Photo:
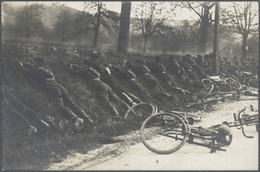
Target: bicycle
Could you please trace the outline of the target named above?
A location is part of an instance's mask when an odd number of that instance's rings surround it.
[[[207,78],[206,79],[202,79],[202,83],[206,85],[207,85],[206,82],[207,81],[210,83],[208,84],[213,84],[215,92],[212,93],[211,96],[214,95],[219,95],[223,97],[224,94],[232,94],[238,101],[240,98],[240,92],[241,84],[231,75],[227,76],[229,77],[222,76],[224,75],[212,76],[206,75]]]
[[[157,105],[151,102],[150,103],[146,102],[142,102],[137,104],[136,104],[129,108],[124,116],[124,120],[137,120],[142,122],[148,117],[153,114],[157,113],[158,111]]]
[[[244,108],[238,111],[238,112],[233,114],[234,120],[233,122],[229,122],[225,121],[222,123],[227,125],[231,128],[232,127],[240,127],[237,129],[242,129],[242,131],[243,135],[247,138],[253,138],[253,136],[247,136],[245,133],[244,126],[248,126],[255,125],[257,133],[259,130],[259,126],[258,113],[251,115],[245,113],[243,114],[241,113],[245,112],[246,108]],[[251,105],[251,109],[253,108]]]
[[[177,113],[171,112],[163,112],[154,114],[146,119],[141,127],[141,139],[143,143],[147,148],[153,152],[160,154],[169,154],[177,151],[184,146],[186,141],[195,144],[211,148],[211,153],[216,152],[216,150],[225,151],[225,149],[222,149],[221,146],[227,146],[231,144],[232,140],[232,134],[228,131],[229,127],[223,124],[214,128],[190,127],[189,121],[183,116],[178,115]],[[210,142],[209,144],[205,144],[194,142],[194,138]]]
[[[124,120],[133,120],[138,121],[142,123],[150,116],[151,116],[155,114],[159,112],[158,108],[156,104],[151,102],[150,103],[146,102],[142,102],[135,105],[134,105],[130,108],[129,108],[124,116]],[[189,123],[189,124],[193,124],[195,122],[200,122],[202,118],[192,113],[190,113],[179,111],[172,111],[170,112],[174,113],[183,118],[186,118]]]
[[[198,100],[200,100],[202,104],[202,109],[206,109],[205,104],[205,103],[204,99],[208,97],[210,95],[214,88],[214,84],[210,83],[208,84],[203,84],[204,87],[199,91],[195,93],[186,92],[189,96],[190,94],[192,98],[192,102],[190,103],[186,103],[185,107],[187,108],[192,106],[196,104],[198,104]]]

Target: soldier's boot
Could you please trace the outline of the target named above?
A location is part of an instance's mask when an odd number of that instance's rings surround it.
[[[94,124],[94,121],[90,118],[89,114],[88,116],[84,110],[82,110],[81,113],[82,116],[92,124]]]

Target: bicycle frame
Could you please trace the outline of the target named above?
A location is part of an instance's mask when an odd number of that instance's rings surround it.
[[[238,111],[238,112],[233,114],[234,120],[233,122],[223,122],[223,124],[227,124],[230,127],[240,127],[237,129],[240,129],[241,127],[243,135],[247,138],[253,138],[253,136],[250,136],[246,135],[245,131],[244,126],[250,126],[255,125],[256,127],[257,132],[258,130],[259,122],[258,117],[258,113],[256,114],[251,115],[247,114],[243,114],[244,116],[245,117],[241,117],[242,113],[245,112],[246,108],[242,108],[244,109]],[[215,127],[217,126],[219,125],[215,125]]]
[[[211,148],[211,153],[216,152],[216,150],[221,151],[226,151],[226,149],[221,149],[219,143],[217,146],[216,141],[217,137],[217,132],[211,131],[206,131],[207,129],[200,127],[194,127],[193,129],[192,127],[190,132],[181,132],[189,135],[188,138],[187,142],[201,146],[209,148]],[[180,138],[178,138],[178,134],[174,133],[175,130],[171,129],[167,130],[162,131],[165,133],[161,133],[161,134],[172,138],[178,140],[176,139],[183,140]],[[204,141],[208,141],[211,142],[207,145],[202,143],[194,142],[194,139],[198,139]],[[205,132],[204,133],[192,131],[194,128],[199,129],[203,129]],[[174,136],[171,136],[171,134],[175,134],[175,138]],[[178,131],[177,129],[176,131]]]
[[[231,76],[229,74],[228,78],[223,78],[225,77],[221,75],[219,76],[211,76],[211,78],[208,74],[206,77],[207,77],[206,79],[202,79],[202,83],[206,82],[204,81],[209,81],[209,83],[212,83],[217,90],[217,91],[211,94],[210,96],[217,94],[238,94],[237,99],[241,98],[240,97],[240,93],[239,88],[241,88],[241,84],[237,81]],[[236,92],[231,90],[232,91],[220,91],[220,87],[224,87],[229,88],[231,87],[228,82],[230,79],[234,84],[235,82],[235,85],[237,89],[237,91]]]
[[[230,144],[232,140],[232,134],[224,135],[229,137],[228,141],[224,136],[225,142],[223,142],[223,137],[219,133],[217,129],[213,129],[200,127],[190,127],[189,123],[185,117],[179,113],[170,112],[162,112],[153,115],[147,118],[144,122],[141,128],[141,138],[145,146],[152,151],[157,153],[162,154],[172,153],[180,149],[184,144],[187,141],[194,144],[206,147],[211,148],[211,153],[216,152],[216,150],[227,151],[219,147]],[[146,132],[151,127],[155,127],[151,130],[155,132],[155,137],[156,134],[166,138],[170,138],[178,142],[177,146],[174,148],[165,150],[154,148],[158,146],[152,147],[153,143],[148,143],[151,138],[150,136],[146,137]],[[194,142],[194,138],[195,139],[201,140],[210,142],[209,144]],[[162,138],[164,143],[169,142]]]

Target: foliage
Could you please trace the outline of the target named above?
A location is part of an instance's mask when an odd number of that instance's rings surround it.
[[[214,20],[213,21],[212,16],[213,12],[210,10],[214,7],[215,3],[216,2],[212,2],[205,1],[201,2],[181,2],[181,6],[184,8],[188,8],[191,11],[198,15],[201,21],[200,30],[200,37],[198,45],[198,53],[201,54],[205,54],[206,52],[207,43],[208,39],[208,35],[209,27]]]
[[[164,2],[141,2],[139,6],[135,7],[134,11],[135,15],[135,18],[133,26],[135,27],[134,30],[137,31],[141,31],[142,34],[144,39],[143,52],[146,52],[146,49],[147,39],[154,34],[159,31],[159,28],[163,25],[166,20],[172,9],[167,9],[166,6],[167,4]]]
[[[183,56],[187,50],[193,47],[194,44],[196,44],[196,39],[193,35],[195,29],[194,28],[192,24],[192,23],[187,20],[185,20],[181,22],[179,26],[177,26],[177,33],[178,37],[177,39],[179,40],[180,48],[182,52]]]
[[[73,20],[70,8],[67,7],[63,4],[60,8],[61,11],[60,12],[56,18],[57,18],[55,25],[55,35],[60,37],[61,38],[61,42],[66,42],[68,41],[68,37],[71,32],[72,28],[72,24]]]
[[[17,38],[22,39],[21,37],[30,38],[26,43],[35,42],[45,44],[45,42],[52,41],[56,45],[65,40],[68,46],[82,45],[87,47],[96,44],[97,48],[102,49],[110,49],[116,50],[119,33],[119,14],[108,10],[104,1],[85,1],[85,11],[80,11],[70,8],[58,3],[53,3],[52,7],[38,3],[28,2],[28,4],[20,7],[14,3],[3,2],[3,16],[4,22],[2,26],[3,39]],[[148,53],[174,53],[183,54],[185,52],[200,54],[204,54],[210,50],[212,51],[212,47],[214,27],[210,24],[214,22],[214,2],[202,1],[204,2],[162,2],[156,1],[150,2],[132,2],[132,18],[130,19],[129,50],[136,52],[142,52],[145,48]],[[257,52],[253,45],[257,45],[257,41],[252,41],[253,36],[258,34],[258,27],[256,22],[258,11],[251,3],[247,2],[244,10],[243,3],[221,2],[221,6],[220,25],[220,51],[227,56],[233,56],[236,51],[238,45],[247,50],[247,55],[256,56]],[[200,18],[196,21],[187,21],[192,28],[189,38],[189,46],[184,45],[185,36],[179,34],[178,30],[181,30],[181,24],[186,21],[181,21],[174,17],[175,13],[179,12],[176,6],[177,4],[188,9]],[[238,28],[242,28],[245,22],[242,13],[247,15],[247,24],[251,20],[250,30],[246,40],[246,31],[243,38],[240,34]],[[31,18],[30,27],[25,28],[25,23],[29,23],[26,17],[26,12]],[[65,14],[69,17],[65,22],[60,15]],[[236,25],[236,20],[243,25],[238,27]],[[203,52],[201,48],[208,50]],[[237,9],[237,18],[235,9]],[[63,23],[66,27],[62,27]],[[147,39],[145,44],[145,36]],[[237,42],[241,39],[241,43]],[[243,41],[243,39],[251,42]]]
[[[109,32],[109,34],[113,34],[118,33],[119,29],[119,16],[117,13],[106,9],[106,7],[104,3],[100,1],[93,1],[89,2],[87,1],[83,3],[85,4],[85,10],[88,9],[91,11],[96,9],[96,11],[93,15],[89,15],[85,14],[85,12],[80,13],[79,17],[79,21],[82,21],[87,23],[87,27],[83,26],[83,31],[87,31],[89,30],[91,31],[95,34],[94,38],[93,47],[97,47],[97,44],[99,32],[100,25],[101,26]]]
[[[41,18],[44,14],[44,11],[43,4],[34,3],[29,5],[27,1],[26,5],[22,6],[23,7],[18,7],[15,9],[11,7],[10,8],[10,15],[13,15],[15,20],[15,27],[19,33],[20,32],[22,34],[28,39],[35,33],[40,32],[43,27],[43,22],[42,24]]]
[[[223,20],[223,24],[227,26],[232,31],[242,36],[242,57],[246,59],[247,54],[248,46],[247,40],[248,42],[248,37],[253,33],[258,31],[258,20],[255,20],[256,16],[258,16],[259,11],[258,8],[254,8],[254,2],[233,2],[232,5],[227,6],[222,12],[223,16],[224,16],[225,20]]]

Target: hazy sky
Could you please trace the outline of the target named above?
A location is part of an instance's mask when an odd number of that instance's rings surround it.
[[[178,9],[179,11],[174,18],[176,20],[181,20],[185,19],[192,20],[197,20],[198,18],[198,14],[197,16],[194,12],[187,9]],[[121,1],[104,1],[106,5],[106,6],[109,10],[118,12],[119,14],[121,11]],[[62,1],[58,1],[61,3],[65,3],[66,5],[79,10],[81,11],[84,10],[84,1]],[[224,8],[231,4],[229,3],[235,2],[239,3],[243,3],[243,1],[237,1],[223,2],[224,1],[220,2],[220,7],[223,8]],[[136,3],[140,3],[142,1],[132,1],[132,10],[134,6],[139,5]],[[258,3],[259,2],[255,1],[254,2],[253,8],[259,9],[258,8]],[[131,17],[134,17],[133,11],[131,14]],[[258,21],[258,14],[255,20]],[[213,9],[214,11],[214,6]]]
[[[194,19],[199,17],[193,14],[195,13],[189,11],[188,9],[183,9],[176,15],[176,19],[177,18],[181,20],[182,19]],[[115,11],[119,13],[121,12],[121,1],[108,1],[104,3],[108,9],[112,11]],[[84,2],[82,1],[76,1],[72,2],[64,2],[66,5],[79,10],[81,11],[84,10]],[[142,1],[136,2],[132,1],[132,8],[136,5]],[[131,15],[133,17],[134,17],[132,12]]]
[[[42,3],[49,3],[58,2],[62,4],[65,4],[70,7],[77,9],[81,11],[84,10],[84,1],[28,1],[29,3],[33,3],[37,2]],[[179,10],[175,17],[173,18],[176,20],[184,20],[182,19],[194,20],[198,19],[198,14],[197,16],[194,12],[187,9],[177,9]],[[104,1],[105,4],[108,10],[115,11],[119,13],[121,12],[121,1]],[[221,8],[225,8],[227,6],[231,3],[232,3],[231,1],[229,2],[222,2],[224,1],[220,2],[220,6]],[[12,1],[12,4],[15,5],[24,5],[26,1]],[[132,1],[132,9],[139,3],[143,1]],[[252,7],[258,9],[258,2],[256,1],[254,1],[254,2],[255,5]],[[239,1],[233,1],[233,2],[242,3],[243,3],[242,1],[238,2]],[[134,17],[134,13],[132,11],[131,16],[132,17]],[[258,14],[255,19],[257,22],[258,20]],[[213,9],[214,11],[214,6]],[[95,12],[94,10],[93,12]]]

